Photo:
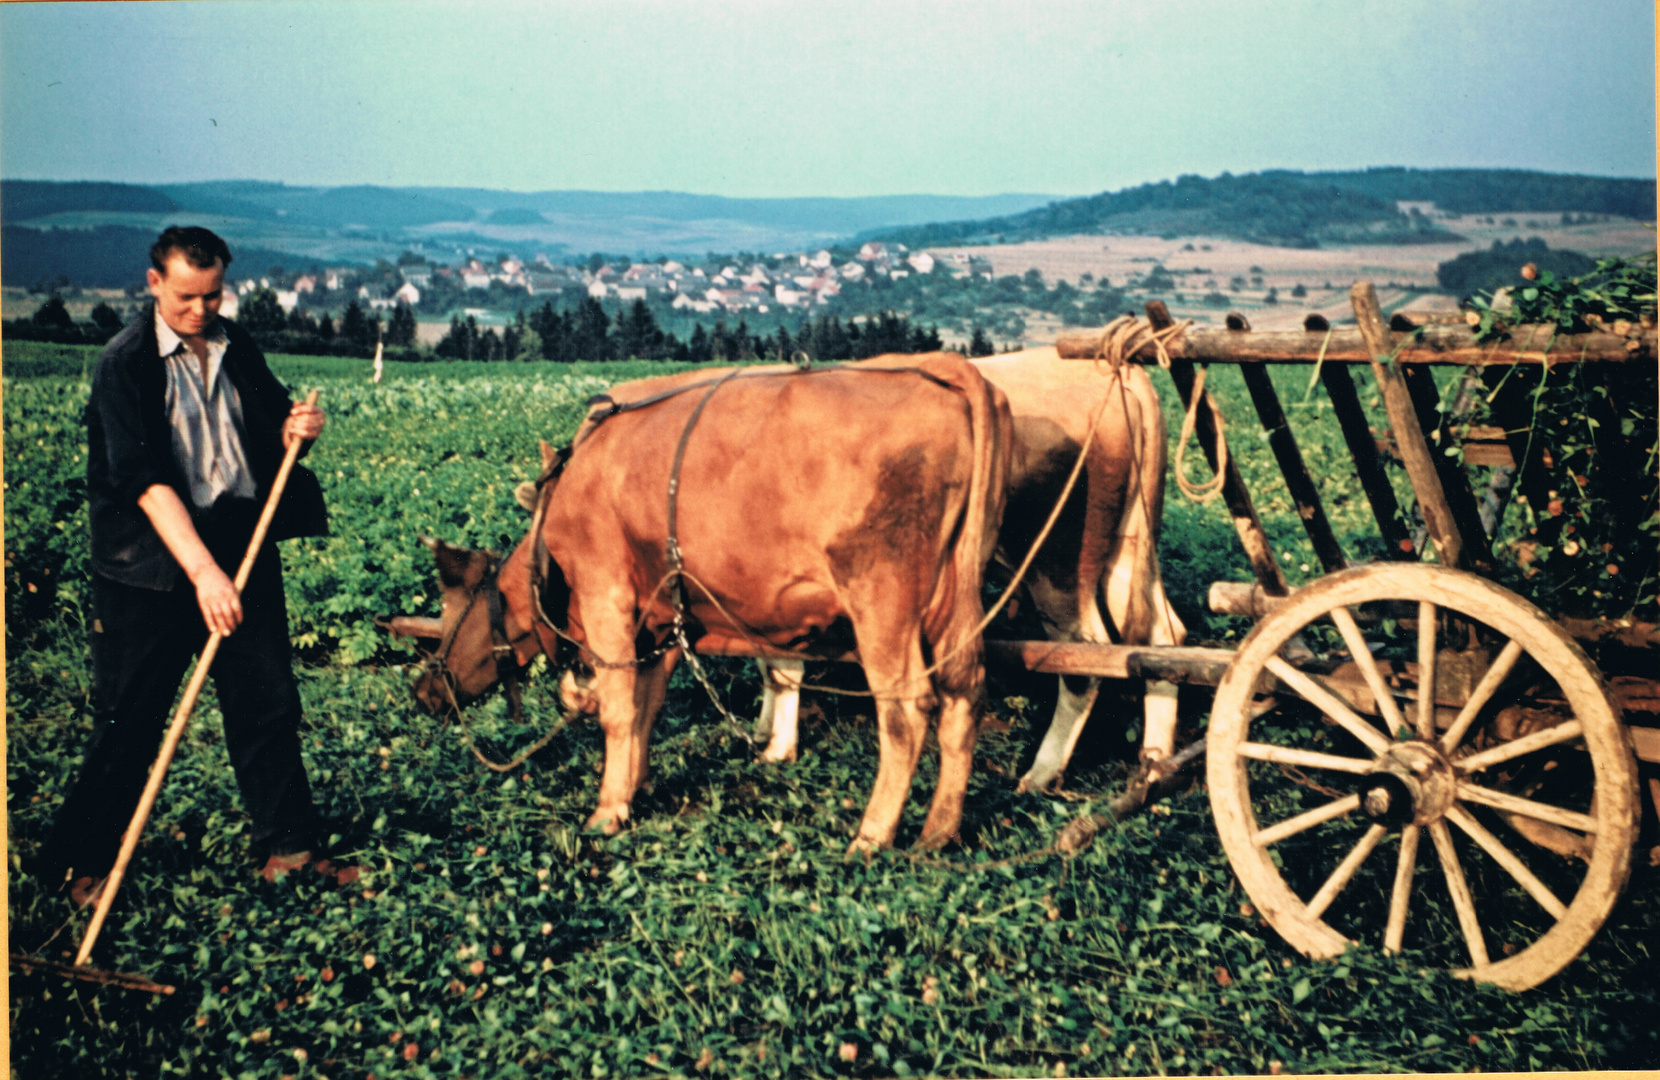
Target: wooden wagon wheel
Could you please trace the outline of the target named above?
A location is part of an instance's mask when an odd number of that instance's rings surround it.
[[[1336,957],[1354,940],[1416,950],[1427,962],[1512,989],[1535,987],[1572,961],[1605,921],[1627,878],[1638,818],[1635,761],[1594,664],[1566,633],[1533,605],[1483,578],[1441,566],[1391,563],[1344,570],[1297,592],[1249,633],[1218,689],[1207,736],[1210,801],[1223,845],[1253,904],[1286,941],[1309,957]],[[1279,653],[1299,631],[1324,662],[1293,668]],[[1435,855],[1419,859],[1420,838],[1427,830]],[[1385,841],[1393,856],[1368,858]]]

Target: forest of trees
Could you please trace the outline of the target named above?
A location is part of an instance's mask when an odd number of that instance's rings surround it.
[[[32,315],[6,320],[0,328],[0,336],[14,340],[42,341],[58,344],[102,345],[119,333],[125,321],[120,313],[106,302],[101,302],[92,309],[88,320],[78,321],[71,316],[62,297],[52,292]]]
[[[834,315],[802,319],[793,331],[783,324],[770,331],[753,330],[741,316],[734,327],[718,318],[708,330],[698,322],[684,340],[663,329],[646,303],[637,299],[610,316],[600,302],[587,296],[572,308],[557,307],[549,300],[533,311],[519,310],[505,327],[480,326],[475,316],[452,316],[448,334],[430,351],[416,348],[416,316],[406,303],[398,302],[383,325],[378,313],[364,311],[354,300],[346,305],[337,323],[329,311],[316,314],[299,306],[285,314],[272,289],[256,289],[241,297],[237,320],[268,353],[371,357],[381,341],[390,360],[419,361],[439,358],[483,361],[540,360],[563,362],[633,359],[686,362],[791,361],[801,352],[817,361],[859,359],[891,352],[912,353],[944,348],[936,325],[925,326],[891,310],[845,321]],[[88,321],[75,321],[61,296],[54,292],[31,315],[4,321],[3,334],[10,339],[101,345],[121,330],[125,317],[105,301],[93,307]],[[969,347],[972,355],[990,355],[996,349],[985,329],[976,326]]]
[[[1479,292],[1490,294],[1504,286],[1521,287],[1527,283],[1519,274],[1523,266],[1532,262],[1540,271],[1550,271],[1560,278],[1580,277],[1595,268],[1595,260],[1579,252],[1550,249],[1542,238],[1533,237],[1526,240],[1514,239],[1507,243],[1495,240],[1490,249],[1467,252],[1437,266],[1437,279],[1442,288],[1464,300]]]
[[[1411,243],[1456,239],[1428,217],[1400,213],[1395,200],[1433,201],[1439,209],[1459,213],[1582,211],[1652,220],[1655,202],[1655,180],[1588,177],[1515,170],[1377,168],[1358,171],[1306,173],[1282,169],[1238,176],[1224,173],[1212,180],[1192,175],[1083,198],[1061,201],[1019,215],[871,231],[860,238],[899,242],[915,247],[1022,241],[1083,233],[1205,234],[1279,246],[1314,247],[1324,243]]]
[[[367,312],[354,300],[346,304],[337,324],[327,310],[318,315],[299,305],[285,314],[271,289],[254,289],[241,298],[237,320],[265,351],[303,355],[372,356],[378,341],[390,350],[404,350],[408,355],[394,354],[399,359],[416,359],[416,318],[409,306],[401,302],[392,309],[384,326],[378,313]]]
[[[1434,202],[1439,210],[1459,214],[1576,212],[1614,215],[1650,221],[1655,213],[1657,181],[1548,173],[1515,169],[1421,169],[1397,167],[1376,167],[1358,171],[1305,173],[1308,178],[1381,199]]]
[[[475,317],[452,316],[449,332],[433,351],[437,357],[466,360],[543,360],[562,362],[634,359],[699,363],[762,360],[791,361],[800,353],[819,361],[859,359],[891,352],[927,352],[943,348],[936,326],[923,326],[891,311],[844,323],[837,315],[803,319],[794,332],[782,324],[770,333],[754,332],[743,317],[731,328],[720,318],[708,329],[698,322],[684,341],[661,328],[649,307],[639,299],[619,309],[613,318],[597,300],[586,297],[572,309],[561,309],[548,302],[530,313],[522,311],[498,334],[495,327],[480,327]],[[995,350],[982,332],[973,344],[987,355]]]

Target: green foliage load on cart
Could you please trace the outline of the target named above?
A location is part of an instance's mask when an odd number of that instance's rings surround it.
[[[1660,486],[1657,481],[1656,365],[1651,361],[1625,363],[1559,364],[1543,375],[1535,368],[1488,369],[1472,420],[1480,423],[1501,394],[1526,395],[1527,439],[1521,491],[1512,493],[1494,549],[1508,557],[1510,584],[1552,613],[1656,620],[1660,580]],[[1632,260],[1600,259],[1589,273],[1567,279],[1537,266],[1523,267],[1523,287],[1475,297],[1470,308],[1479,315],[1478,334],[1483,341],[1497,341],[1521,325],[1549,328],[1546,333],[1567,334],[1601,330],[1627,336],[1652,331],[1656,320],[1656,259],[1652,256]]]

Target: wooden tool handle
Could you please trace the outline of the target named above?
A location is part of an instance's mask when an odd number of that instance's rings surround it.
[[[203,648],[185,692],[176,710],[133,816],[124,834],[117,858],[105,882],[75,961],[76,968],[85,965],[106,918],[154,804],[166,774],[223,637],[214,631]],[[246,584],[304,440],[296,439],[287,449],[235,579],[234,586],[239,596]],[[320,391],[314,389],[307,395],[306,404],[315,405]]]

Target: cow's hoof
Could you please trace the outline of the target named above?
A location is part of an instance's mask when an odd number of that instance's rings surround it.
[[[845,861],[850,861],[856,858],[861,858],[868,863],[875,855],[888,846],[874,839],[860,835],[851,842],[844,856]]]
[[[797,751],[793,748],[786,753],[775,755],[769,752],[764,752],[756,759],[758,764],[776,764],[793,763],[797,761]]]
[[[1061,786],[1061,773],[1044,773],[1040,774],[1035,771],[1030,771],[1021,777],[1017,783],[1016,794],[1034,793],[1039,794],[1055,794]]]
[[[623,822],[627,817],[626,811],[604,810],[597,810],[585,823],[584,830],[588,832],[598,832],[608,836],[615,836],[620,830]]]
[[[921,835],[914,845],[914,849],[922,851],[940,851],[958,839],[958,831],[954,829],[949,832],[943,832]]]

